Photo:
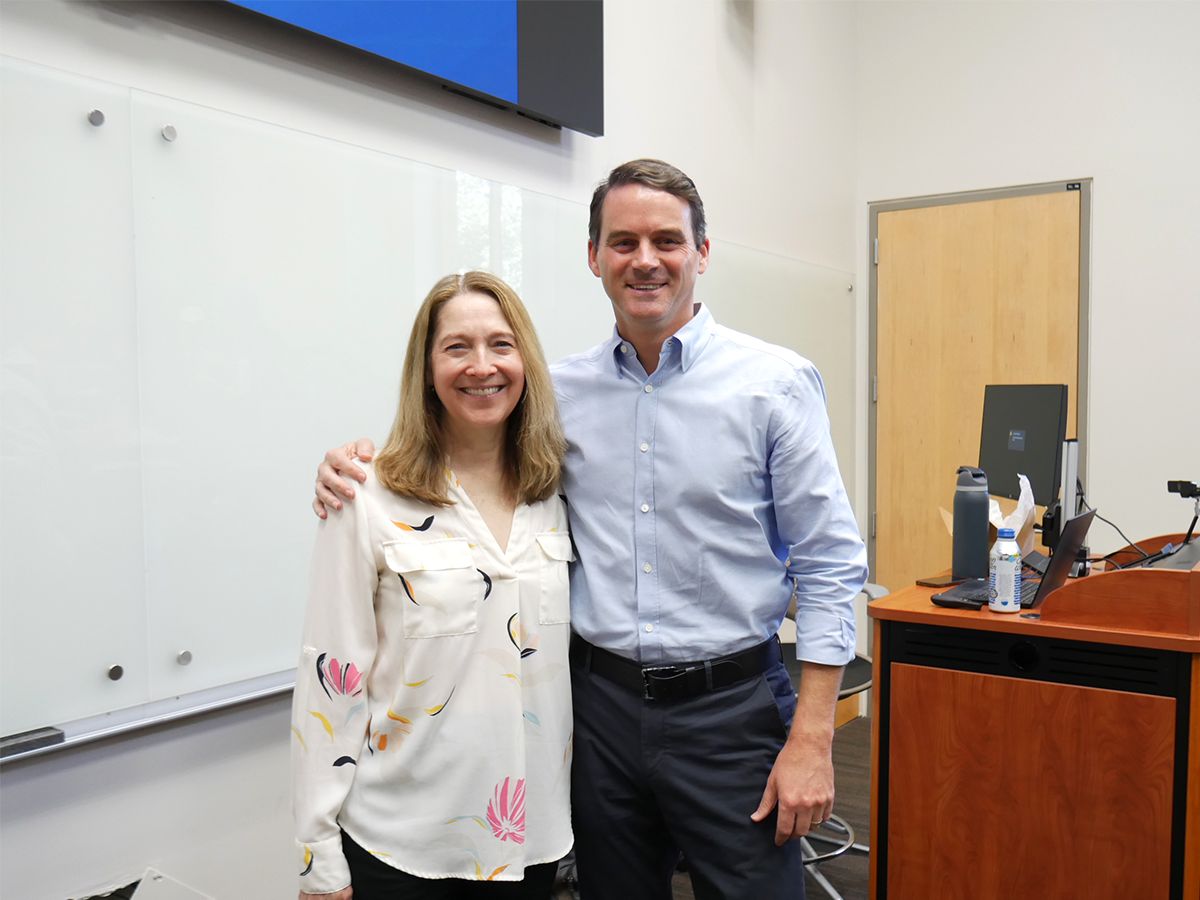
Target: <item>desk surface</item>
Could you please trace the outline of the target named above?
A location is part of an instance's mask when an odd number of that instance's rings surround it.
[[[1136,646],[1200,654],[1200,566],[1192,570],[1131,569],[1094,574],[1072,581],[1048,597],[1033,619],[1026,614],[999,614],[987,610],[961,610],[935,606],[930,599],[937,589],[911,586],[868,604],[869,615],[879,620],[899,621]]]

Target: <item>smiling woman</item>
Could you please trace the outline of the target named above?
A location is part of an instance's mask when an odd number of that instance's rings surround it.
[[[387,444],[366,476],[358,502],[332,514],[319,528],[312,569],[312,585],[293,707],[293,772],[301,898],[417,900],[431,895],[432,879],[440,897],[546,898],[560,859],[572,845],[568,798],[571,751],[571,705],[567,663],[569,624],[566,568],[573,556],[563,501],[556,495],[564,446],[545,359],[523,304],[508,285],[488,273],[470,272],[440,279],[417,312],[406,354],[398,414]]]
[[[475,417],[461,418],[469,409],[486,423],[486,411],[507,407],[501,418],[506,481],[515,497],[528,502],[544,499],[556,489],[565,445],[558,419],[554,395],[541,345],[525,307],[511,287],[491,273],[472,271],[443,277],[429,292],[416,316],[410,335],[404,364],[399,407],[389,437],[375,459],[375,469],[382,484],[392,490],[438,505],[447,505],[444,470],[454,436],[476,446],[481,435],[468,427]],[[494,408],[486,399],[469,408],[465,388],[484,394],[503,383],[507,387]],[[449,378],[453,367],[461,382],[437,381],[436,371]],[[515,376],[523,383],[511,388]]]
[[[432,388],[443,408],[442,427],[451,443],[460,444],[486,439],[502,443],[503,430],[510,415],[523,395],[525,386],[524,365],[513,334],[496,300],[490,295],[473,291],[456,295],[439,308],[436,327],[429,354]]]

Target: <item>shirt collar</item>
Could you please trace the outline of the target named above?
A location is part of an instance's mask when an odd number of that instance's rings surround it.
[[[694,316],[674,335],[681,343],[681,368],[686,372],[695,361],[711,339],[715,321],[707,306],[701,303],[696,303],[694,309]]]
[[[713,326],[716,322],[707,306],[698,302],[694,306],[693,317],[671,337],[680,343],[681,350],[680,357],[681,369],[686,372],[695,361],[711,339]],[[632,344],[622,339],[614,323],[612,336],[609,343],[610,349],[618,375],[623,374],[622,358],[624,354],[635,352]]]

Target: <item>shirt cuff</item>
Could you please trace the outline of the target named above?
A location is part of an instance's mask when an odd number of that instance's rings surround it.
[[[855,657],[855,629],[853,623],[841,617],[822,610],[800,608],[796,612],[797,657],[800,661],[837,666],[845,666]]]
[[[297,870],[300,874],[299,885],[301,891],[316,894],[335,892],[349,886],[351,882],[349,867],[343,852],[341,833],[322,841],[310,842],[296,841],[296,846],[299,865]]]

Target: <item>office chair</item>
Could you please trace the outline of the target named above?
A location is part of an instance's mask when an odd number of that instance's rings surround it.
[[[823,863],[849,852],[869,854],[869,845],[858,842],[854,828],[841,816],[833,814],[817,829],[800,839],[801,850],[807,870],[817,884],[831,900],[843,900],[842,896],[821,872],[819,866]],[[858,654],[846,667],[838,697],[839,701],[858,694],[870,688],[872,684],[872,661],[869,656]],[[784,660],[794,685],[798,684],[802,666],[795,657],[795,653],[788,648],[784,653]],[[861,590],[869,602],[888,594],[888,589],[868,582]],[[795,599],[794,594],[787,617],[794,620],[795,612]],[[819,853],[813,842],[829,847]]]

